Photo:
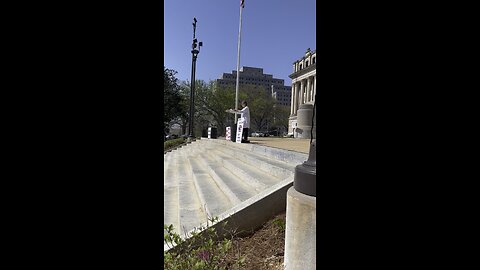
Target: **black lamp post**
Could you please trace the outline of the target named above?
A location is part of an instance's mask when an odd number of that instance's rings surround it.
[[[203,43],[199,42],[198,46],[198,50],[196,49],[197,47],[197,40],[195,36],[196,26],[196,22],[197,22],[196,18],[194,18],[193,27],[193,33],[192,52],[191,50],[192,56],[192,63],[191,84],[190,102],[189,119],[189,141],[193,140],[194,139],[193,130],[193,117],[194,111],[195,81],[196,61],[198,53],[199,55],[199,50]]]

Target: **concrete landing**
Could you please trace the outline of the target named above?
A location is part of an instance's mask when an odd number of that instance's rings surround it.
[[[310,146],[310,139],[300,139],[290,138],[268,137],[249,137],[249,141],[254,144],[269,147],[282,149],[287,150],[304,153],[308,154]],[[223,137],[219,139],[224,139]]]

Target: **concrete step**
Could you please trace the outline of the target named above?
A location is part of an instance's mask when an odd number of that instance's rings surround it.
[[[209,174],[216,182],[219,187],[232,203],[233,204],[237,204],[248,199],[256,194],[255,189],[245,183],[242,179],[237,176],[233,174],[227,169],[217,162],[215,160],[210,153],[206,153],[199,155],[199,160],[204,163],[207,168]]]
[[[205,210],[208,217],[214,217],[224,212],[229,208],[233,207],[233,203],[229,199],[223,192],[221,188],[217,184],[215,180],[210,176],[205,165],[198,161],[198,157],[190,157],[188,160],[192,170],[193,174],[193,180],[201,202]],[[207,218],[201,221],[206,222]]]
[[[193,156],[197,155],[202,152],[201,148],[204,146],[202,144],[198,142],[195,142],[191,144],[190,147],[185,147],[184,153],[188,156]]]
[[[177,233],[184,237],[195,228],[204,226],[209,217],[218,217],[222,220],[232,218],[232,225],[248,230],[249,226],[259,226],[273,214],[284,208],[287,187],[292,185],[294,168],[308,158],[307,154],[278,149],[273,149],[259,145],[234,143],[229,141],[213,139],[201,139],[174,150],[164,155],[164,224],[173,224]]]
[[[164,184],[165,182],[166,177],[167,179],[167,174],[168,170],[170,167],[171,155],[165,156],[164,154],[164,164],[163,162],[164,166]]]
[[[302,163],[307,160],[308,154],[277,148],[268,147],[252,143],[236,143],[224,140],[210,140],[209,143],[212,144],[228,146],[237,148],[241,149],[273,159],[291,164],[295,164],[297,165]]]
[[[180,155],[182,162],[177,168],[179,176],[178,198],[175,200],[178,205],[180,229],[182,235],[196,227],[198,227],[202,222],[207,220],[207,216],[204,210],[203,204],[199,197],[198,191],[193,181],[192,182],[193,174],[190,165],[185,162],[187,158],[183,155]]]
[[[243,182],[241,180],[239,177],[231,173],[228,169],[224,168],[222,162],[215,159],[213,154],[214,146],[206,143],[196,145],[198,148],[195,153],[194,157],[206,168],[208,173],[216,183],[221,190],[227,197],[232,204],[237,204],[247,199],[256,194],[255,189]]]
[[[218,150],[230,155],[235,158],[244,162],[252,166],[254,166],[266,173],[281,178],[279,179],[284,179],[290,176],[294,173],[295,166],[299,164],[291,164],[281,161],[276,160],[263,155],[240,148],[227,145],[224,147],[218,147]]]
[[[236,175],[246,183],[254,188],[257,192],[263,190],[269,186],[273,185],[279,181],[279,179],[271,175],[269,175],[261,171],[257,168],[232,157],[217,149],[211,151],[212,154],[217,160],[221,164],[232,173]]]
[[[164,224],[173,224],[174,228],[179,229],[180,227],[178,197],[179,199],[178,182],[178,172],[177,168],[178,166],[178,162],[174,156],[168,166],[164,168],[165,172],[164,185]]]

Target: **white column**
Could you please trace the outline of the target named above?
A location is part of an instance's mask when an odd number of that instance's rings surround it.
[[[294,94],[292,98],[294,100],[293,105],[294,105],[294,109],[293,113],[295,116],[298,108],[298,97],[299,87],[298,82],[295,82],[295,89]]]
[[[305,104],[307,101],[307,79],[304,79],[304,84],[303,99],[303,103],[301,104]]]
[[[304,92],[305,88],[304,84],[305,86],[304,80],[301,80],[300,85],[300,92],[299,105],[304,104]]]
[[[306,97],[307,93],[307,79],[304,79],[304,88],[303,95],[302,100],[303,98],[302,104],[305,104],[307,101]]]
[[[316,75],[314,75],[314,80],[313,95],[313,99],[315,99],[316,93]]]
[[[314,98],[314,86],[315,88],[314,84],[315,86],[314,77],[313,75],[311,78],[312,82],[311,83],[311,100],[313,104]]]
[[[291,114],[289,115],[293,115],[294,113],[294,97],[295,87],[295,83],[292,82],[291,95]]]
[[[298,110],[301,103],[301,94],[300,96],[301,90],[301,82],[299,82],[297,83],[296,92],[296,99],[295,106],[296,104],[295,113],[296,114]]]
[[[306,103],[311,101],[311,77],[307,77],[307,83],[306,96],[306,100],[305,104]]]

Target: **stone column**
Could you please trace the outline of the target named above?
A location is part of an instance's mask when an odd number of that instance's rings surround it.
[[[312,76],[311,79],[312,77],[312,89],[310,91],[310,99],[313,103],[313,100],[315,97],[314,91],[315,87],[315,77]]]
[[[303,96],[303,100],[302,104],[305,104],[307,101],[307,97],[306,99],[307,93],[307,79],[304,79],[304,87]]]
[[[294,99],[294,115],[296,115],[296,112],[298,108],[298,99],[299,85],[297,81],[295,84],[295,86]]]
[[[297,102],[294,104],[297,104],[297,112],[298,110],[298,109],[302,103],[302,94],[301,96],[302,90],[302,81],[300,81],[297,86],[298,86],[297,90],[297,94],[296,99],[297,97]]]
[[[296,115],[297,105],[298,97],[297,99],[298,86],[296,81],[294,84],[294,89],[292,97],[293,107],[293,115]]]
[[[304,89],[305,91],[304,87],[305,88],[304,84],[304,80],[301,80],[300,82],[300,86],[299,105],[304,104]]]
[[[296,98],[295,96],[296,100],[295,105],[296,106],[295,110],[295,114],[296,116],[300,105],[301,100],[300,100],[301,84],[297,82],[296,89]]]
[[[312,101],[314,101],[315,97],[315,86],[316,88],[315,76],[312,76],[312,85],[313,83],[312,88]]]
[[[291,95],[291,115],[294,115],[294,99],[295,87],[295,83],[292,82]]]
[[[306,102],[310,102],[311,100],[311,77],[307,77],[307,82],[306,97]]]
[[[313,78],[313,95],[312,100],[315,99],[316,93],[316,75],[314,75]]]

